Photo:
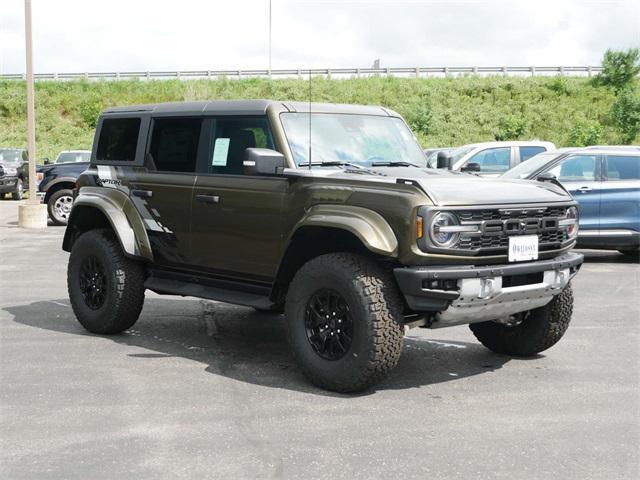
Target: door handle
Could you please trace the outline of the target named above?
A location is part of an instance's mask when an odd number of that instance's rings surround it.
[[[216,195],[202,194],[196,194],[196,199],[198,202],[210,204],[216,204],[220,202],[220,196]]]
[[[153,193],[151,190],[142,190],[134,189],[132,190],[131,191],[132,195],[142,198],[148,198],[152,197]]]
[[[577,190],[582,193],[586,193],[592,191],[592,188],[587,186],[584,186],[577,189]]]

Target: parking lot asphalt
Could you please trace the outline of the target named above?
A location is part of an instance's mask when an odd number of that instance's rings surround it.
[[[149,293],[140,320],[128,333],[109,337],[95,336],[84,331],[74,318],[66,293],[66,253],[60,249],[64,228],[50,227],[44,231],[27,231],[17,227],[17,202],[0,201],[0,477],[8,479],[37,478],[84,479],[121,478],[339,478],[600,479],[631,479],[640,478],[640,267],[614,252],[586,252],[587,262],[574,282],[575,306],[572,324],[559,344],[533,359],[519,360],[491,353],[478,344],[466,326],[440,330],[408,330],[400,365],[374,390],[355,396],[332,394],[311,386],[297,369],[286,345],[280,316],[255,313],[251,309]]]

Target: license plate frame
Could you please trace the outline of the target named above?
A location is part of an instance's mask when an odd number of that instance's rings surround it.
[[[539,253],[539,240],[537,235],[518,235],[509,237],[508,258],[508,262],[513,262],[537,260]]]

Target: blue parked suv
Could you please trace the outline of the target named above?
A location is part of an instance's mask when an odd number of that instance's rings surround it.
[[[640,150],[611,147],[573,149],[541,153],[503,174],[502,178],[525,179],[536,179],[543,173],[553,175],[572,195],[579,203],[580,218],[579,225],[578,247],[606,249],[616,249],[626,254],[638,256],[640,242]]]

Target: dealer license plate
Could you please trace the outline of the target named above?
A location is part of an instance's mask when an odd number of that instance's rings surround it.
[[[530,260],[538,260],[538,235],[525,235],[523,236],[509,236],[509,249],[508,258],[509,262],[525,261]]]

